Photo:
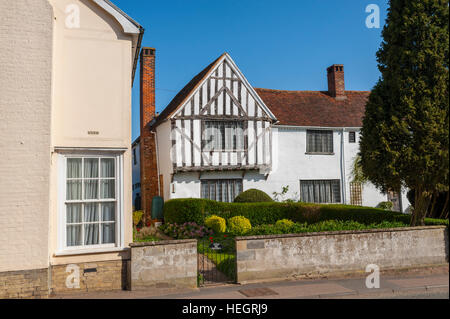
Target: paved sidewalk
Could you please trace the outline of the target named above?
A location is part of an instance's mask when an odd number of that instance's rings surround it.
[[[93,299],[127,299],[131,298],[142,299],[255,299],[329,298],[387,298],[411,295],[431,295],[436,294],[448,296],[449,282],[448,266],[431,270],[427,269],[413,270],[406,272],[392,273],[382,273],[380,277],[380,289],[367,289],[365,283],[366,277],[361,275],[351,278],[345,278],[285,281],[265,283],[258,283],[243,285],[234,285],[207,287],[198,289],[172,290],[133,291],[97,292],[73,295],[63,295],[52,297],[56,299],[60,298]]]

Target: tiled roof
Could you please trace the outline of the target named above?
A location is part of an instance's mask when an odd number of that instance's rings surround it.
[[[365,105],[370,92],[368,91],[345,91],[347,99],[343,100],[338,100],[330,96],[327,91],[288,91],[257,88],[255,90],[267,106],[274,114],[278,120],[280,125],[301,126],[334,127],[361,127],[365,109]]]

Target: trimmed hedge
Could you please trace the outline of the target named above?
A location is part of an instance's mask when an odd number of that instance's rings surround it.
[[[250,203],[269,202],[273,202],[273,200],[269,195],[262,191],[257,189],[250,189],[238,195],[234,200],[235,203]]]
[[[198,224],[204,224],[205,218],[211,215],[216,215],[226,219],[236,216],[243,216],[249,219],[253,226],[268,224],[275,224],[278,220],[285,219],[289,219],[295,222],[304,223],[304,222],[313,223],[328,220],[355,221],[366,225],[385,221],[392,222],[402,222],[409,225],[410,219],[410,215],[406,215],[398,212],[387,211],[376,208],[334,204],[323,205],[300,203],[280,203],[276,202],[266,203],[227,203],[219,202],[203,199],[174,199],[166,202],[164,206],[164,216],[166,222],[173,223],[195,222]],[[433,219],[425,218],[426,225],[448,225],[450,221],[446,220]]]

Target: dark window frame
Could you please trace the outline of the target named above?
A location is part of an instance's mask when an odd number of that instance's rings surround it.
[[[315,130],[311,129],[306,131],[306,154],[334,155],[334,134],[333,130]]]
[[[318,180],[300,180],[300,201],[308,203],[329,204],[333,204],[342,203],[342,193],[341,195],[342,189],[341,180],[337,179],[322,179]],[[330,195],[330,201],[320,200],[326,196],[326,194],[320,194],[320,184],[325,184],[328,183],[330,184],[324,186],[327,188]],[[308,185],[310,184],[312,194],[312,202],[310,198],[304,198],[303,188]],[[316,192],[318,189],[319,193],[317,195]],[[308,196],[310,195],[308,191]]]
[[[203,125],[202,140],[202,151],[235,152],[240,151],[244,151],[245,136],[244,131],[244,120],[229,120],[217,119],[219,120],[211,119],[207,120],[203,120],[202,127]],[[208,126],[212,123],[223,126],[220,127],[221,135],[221,147],[215,147],[215,145],[209,145],[213,141],[208,141],[206,136],[208,128]],[[231,142],[233,147],[226,147],[227,142],[226,139],[226,130],[227,125],[237,126],[233,132],[237,132],[236,128],[240,128],[242,133],[240,137],[241,139],[240,143],[238,143],[238,134],[233,134]]]
[[[226,202],[233,202],[236,197],[243,191],[243,179],[202,179],[200,184],[200,198]],[[228,183],[226,187],[229,187],[230,183],[233,183],[233,198],[223,198],[222,186],[224,182]],[[218,191],[222,194],[218,197]],[[211,194],[214,194],[214,198],[212,198]],[[211,188],[214,187],[214,189]]]
[[[356,143],[356,132],[354,131],[350,131],[349,134],[349,143]]]

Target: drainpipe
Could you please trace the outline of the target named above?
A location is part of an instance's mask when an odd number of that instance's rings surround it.
[[[158,188],[158,196],[161,196],[160,183],[160,175],[159,158],[159,151],[157,135],[156,128],[154,129],[156,130],[151,132],[153,135],[155,139],[156,153],[157,168]]]
[[[347,203],[346,198],[346,177],[345,158],[345,137],[344,139],[345,128],[342,128],[341,143],[341,172],[342,192],[342,200],[343,204],[346,204]]]

